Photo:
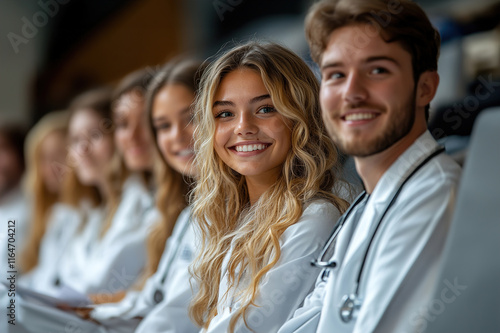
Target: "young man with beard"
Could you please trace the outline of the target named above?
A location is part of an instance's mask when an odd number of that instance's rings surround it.
[[[331,137],[344,152],[354,156],[356,167],[366,190],[338,222],[316,265],[324,268],[318,279],[314,290],[304,302],[304,306],[281,328],[280,332],[415,332],[424,329],[432,307],[431,296],[435,286],[445,238],[449,228],[460,174],[460,167],[444,154],[427,129],[428,108],[438,86],[437,61],[439,51],[440,37],[421,8],[410,0],[322,0],[312,7],[306,20],[306,33],[313,58],[319,65],[321,72],[321,89],[320,96],[323,118]],[[447,299],[451,298],[453,289],[464,288],[459,281],[449,282]]]

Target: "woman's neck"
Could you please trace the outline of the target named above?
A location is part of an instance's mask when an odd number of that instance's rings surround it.
[[[246,176],[245,179],[247,186],[249,195],[250,205],[254,205],[256,203],[263,193],[267,191],[277,180],[277,176],[270,177],[269,175],[262,175],[258,176]]]
[[[101,183],[97,184],[97,188],[102,199],[102,202],[103,206],[107,206],[107,205],[110,201],[112,197],[112,188],[111,184],[108,183],[110,182],[102,181]]]

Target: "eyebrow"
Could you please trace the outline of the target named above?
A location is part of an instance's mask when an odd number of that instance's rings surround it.
[[[248,102],[251,104],[262,101],[263,100],[271,98],[269,94],[265,94],[253,98]],[[218,106],[235,106],[234,102],[230,101],[215,101],[213,105],[213,109],[214,108]]]
[[[394,63],[396,66],[401,67],[400,63],[396,60],[393,58],[389,56],[372,56],[364,60],[364,63],[369,63],[377,61],[388,61]],[[322,66],[321,65],[321,70],[323,70],[327,68],[336,67],[342,66],[343,63],[340,61],[335,61],[337,62],[328,63]]]

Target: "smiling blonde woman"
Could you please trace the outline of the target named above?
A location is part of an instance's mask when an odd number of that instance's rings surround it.
[[[270,43],[252,42],[236,47],[219,57],[203,75],[195,109],[195,138],[196,164],[200,173],[192,195],[194,219],[201,229],[202,249],[193,267],[194,279],[199,290],[191,305],[191,316],[207,332],[275,332],[297,309],[313,286],[319,271],[309,268],[310,262],[319,252],[337,219],[347,206],[346,202],[331,192],[336,182],[337,150],[327,135],[321,117],[318,100],[319,85],[311,70],[296,54],[281,46]]]

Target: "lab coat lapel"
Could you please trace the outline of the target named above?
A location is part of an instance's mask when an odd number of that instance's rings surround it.
[[[396,160],[384,174],[378,182],[367,203],[365,210],[358,223],[353,235],[345,256],[344,262],[348,262],[354,258],[360,250],[364,253],[372,236],[377,224],[389,203],[401,184],[418,164],[426,158],[437,146],[430,133],[427,131]]]
[[[341,271],[332,295],[327,295],[335,302],[337,310],[341,304],[341,300],[342,296],[354,292],[357,278],[361,267],[361,263],[366,252],[370,240],[381,217],[401,184],[417,165],[427,157],[431,151],[436,150],[436,144],[427,145],[425,139],[430,135],[427,131],[421,138],[410,147],[386,172],[377,184],[367,203],[366,207],[357,225],[346,253],[344,261],[340,268]],[[333,318],[337,325],[350,331],[354,328],[355,321],[346,324],[341,322],[338,314],[336,313]],[[366,291],[363,286],[366,282],[362,276],[360,284],[360,298],[363,299]],[[365,265],[365,269],[370,269],[372,259],[369,253]],[[357,310],[354,315],[356,318]],[[363,274],[367,274],[366,270]]]

